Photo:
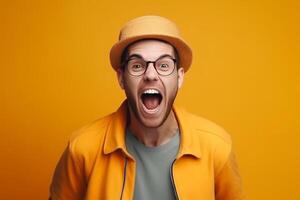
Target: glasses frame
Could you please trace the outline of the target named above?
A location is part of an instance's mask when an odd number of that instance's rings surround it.
[[[128,69],[127,70],[130,75],[133,76],[138,77],[144,75],[148,68],[150,63],[153,63],[154,68],[156,71],[158,75],[163,76],[168,76],[172,74],[177,67],[176,63],[177,65],[177,60],[171,56],[169,55],[163,55],[158,58],[154,61],[145,61],[141,56],[137,55],[133,55],[130,57],[135,57],[127,59],[123,64],[124,68],[128,66],[128,62],[133,59],[136,58],[140,59],[145,62],[146,66],[144,71],[143,73],[139,75],[135,75],[131,73],[130,72]],[[163,74],[162,74],[157,70],[156,66],[156,62],[163,58],[166,58],[164,57],[170,58],[174,63],[174,67],[172,71],[168,74],[167,75]]]

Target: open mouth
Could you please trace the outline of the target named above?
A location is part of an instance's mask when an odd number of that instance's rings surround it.
[[[144,91],[141,96],[141,99],[144,105],[147,109],[152,110],[156,109],[160,104],[162,100],[162,96],[158,90],[154,89],[148,89]]]

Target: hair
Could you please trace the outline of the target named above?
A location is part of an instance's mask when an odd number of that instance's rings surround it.
[[[129,51],[128,50],[130,46],[138,42],[145,40],[151,40],[151,38],[147,39],[142,39],[134,42],[130,44],[124,49],[122,53],[121,58],[120,68],[123,70],[125,69],[125,63],[127,60],[129,55]],[[174,53],[176,61],[176,64],[177,70],[180,68],[178,64],[180,63],[180,58],[176,48],[173,45],[166,41],[158,39],[154,39],[165,43],[166,43],[172,46],[173,48]]]
[[[122,53],[121,58],[120,68],[124,71],[125,67],[125,63],[127,60],[129,55],[128,48],[131,44],[129,45],[124,49]]]

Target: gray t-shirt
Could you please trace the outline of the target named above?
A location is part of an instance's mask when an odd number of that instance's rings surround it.
[[[136,173],[134,193],[134,200],[171,200],[175,199],[175,193],[174,189],[172,185],[171,176],[171,167],[172,163],[175,159],[178,152],[180,142],[179,131],[174,135],[168,143],[161,145],[157,147],[148,147],[138,141],[136,137],[127,129],[126,132],[126,144],[128,152],[135,158],[137,164]]]

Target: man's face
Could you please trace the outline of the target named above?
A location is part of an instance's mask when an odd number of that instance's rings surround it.
[[[129,74],[127,66],[125,66],[125,70],[118,70],[118,78],[120,85],[125,91],[128,101],[130,111],[139,122],[142,125],[149,128],[153,128],[158,127],[163,124],[163,123],[169,115],[178,90],[182,84],[184,75],[184,71],[183,68],[176,69],[169,76],[160,76],[155,69],[153,64],[151,62],[144,74],[140,76],[134,76]],[[129,45],[127,58],[133,58],[140,57],[146,61],[154,61],[163,55],[167,55],[173,58],[175,58],[174,48],[169,44],[156,40],[143,40],[135,43],[130,46]]]

